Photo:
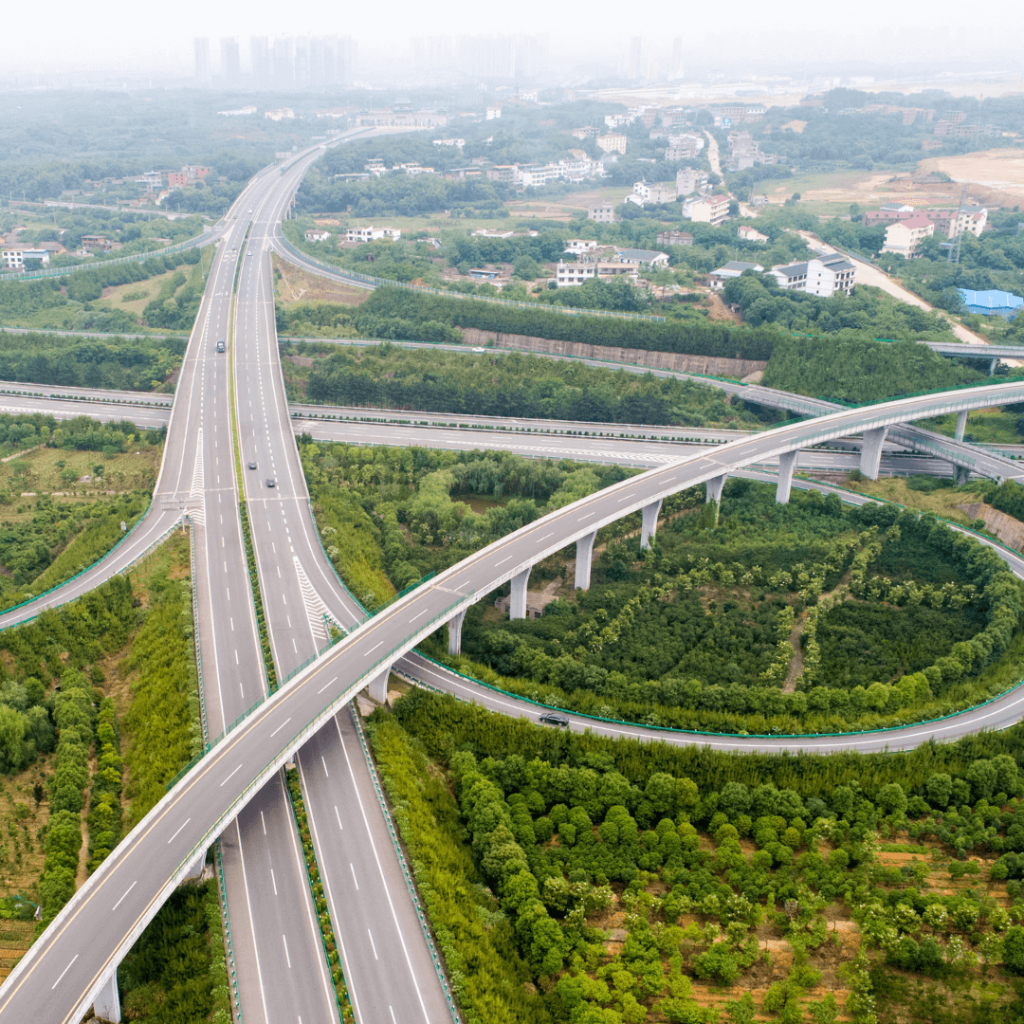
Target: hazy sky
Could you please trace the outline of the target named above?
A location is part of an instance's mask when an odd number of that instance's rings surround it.
[[[105,70],[133,75],[148,69],[157,74],[191,74],[193,36],[301,34],[353,34],[364,48],[405,51],[409,35],[548,32],[553,51],[584,46],[611,55],[623,50],[630,35],[644,35],[657,47],[680,35],[694,54],[750,54],[791,52],[796,62],[843,58],[890,61],[948,57],[953,70],[959,55],[974,60],[987,57],[1000,66],[1019,66],[1017,33],[992,31],[991,26],[1019,24],[1019,0],[992,0],[984,6],[984,27],[979,26],[961,4],[946,0],[911,0],[897,5],[887,0],[783,6],[752,0],[736,0],[718,10],[671,0],[648,0],[632,12],[618,3],[557,4],[544,0],[484,4],[477,0],[445,0],[438,2],[395,0],[385,3],[326,3],[321,0],[187,0],[174,4],[141,4],[134,0],[105,0],[100,4],[54,0],[44,5],[20,2],[6,4],[0,32],[0,72]],[[215,70],[219,59],[217,43],[212,45]]]

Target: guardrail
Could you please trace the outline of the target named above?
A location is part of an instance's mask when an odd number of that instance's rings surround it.
[[[292,256],[309,261],[343,280],[347,279],[373,288],[382,287],[393,287],[424,294],[429,294],[452,299],[480,301],[511,308],[516,308],[544,312],[548,311],[570,316],[594,316],[637,321],[664,322],[666,318],[661,316],[627,313],[616,311],[566,307],[543,303],[531,303],[462,293],[373,277],[329,264],[299,249],[282,234],[276,237]]]
[[[227,953],[228,969],[233,1001],[233,1017],[236,1024],[243,1024],[243,1019],[240,1001],[235,960],[223,868],[221,842],[218,837],[214,845],[214,854],[217,867],[221,910],[224,938]]]
[[[206,244],[218,235],[217,231],[211,230],[184,242],[174,244],[159,250],[93,262],[26,273],[0,275],[0,281],[18,280],[22,281],[56,277],[91,269],[121,265],[134,262],[143,262],[148,259],[182,251]]]
[[[369,751],[359,717],[350,702],[350,711],[373,783],[398,859],[414,907],[454,1022],[460,1024],[458,1013],[446,976],[436,949],[431,930],[419,899],[414,880],[410,874],[399,837],[394,826],[388,805],[381,787],[375,765]]]

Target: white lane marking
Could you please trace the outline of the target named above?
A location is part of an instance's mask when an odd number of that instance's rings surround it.
[[[410,623],[415,621],[419,618],[426,614],[426,609],[410,619]]]
[[[329,777],[329,772],[326,763],[325,758],[322,754],[321,758],[325,773],[325,777]]]
[[[296,654],[297,652],[297,646],[296,641],[293,637],[293,649]]]
[[[393,1024],[397,1024],[397,1023],[393,1009],[391,1005],[389,1003],[389,1011],[391,1014]]]
[[[231,630],[234,631],[233,618],[234,617],[229,617],[230,624],[231,626]]]
[[[292,965],[291,964],[287,941],[286,936],[282,932],[282,937],[286,959],[288,968],[291,969]]]
[[[281,571],[280,566],[277,566],[277,570],[279,578],[283,578],[281,576]]]
[[[328,688],[336,682],[338,677],[334,677],[331,681],[319,690],[317,692],[318,695],[324,692]]]
[[[631,499],[634,496],[630,494],[623,497],[617,500],[617,503],[622,503],[626,501]]]
[[[236,661],[236,665],[240,664],[237,649],[234,652]]]
[[[239,771],[243,767],[241,764],[235,768],[229,776],[222,781],[219,785],[221,787],[229,781],[231,777]]]
[[[112,910],[116,910],[120,904],[128,895],[136,885],[137,881],[131,885],[113,907]]]
[[[554,532],[552,532],[547,534],[543,537],[539,538],[539,540],[543,540],[547,539],[552,536],[554,536]]]
[[[77,953],[51,987],[51,992],[57,986],[79,957]]]
[[[275,897],[278,895],[278,890],[276,884],[276,880],[274,872],[272,868],[270,870]]]
[[[339,828],[339,830],[343,830],[343,826],[340,817],[340,813],[336,804],[334,807],[336,813],[336,817]]]
[[[289,717],[276,728],[270,735],[272,737],[291,721],[291,717]]]
[[[189,817],[170,838],[167,842],[168,846],[170,844],[191,820],[191,817]]]
[[[583,516],[577,518],[577,522],[582,521],[592,517],[596,514],[596,510],[591,512],[590,512]]]
[[[260,811],[263,834],[266,835],[267,831],[264,813],[262,810]]]
[[[350,869],[352,874],[356,889],[359,890],[359,885],[355,873],[353,864],[350,861]]]
[[[366,653],[364,656],[367,656],[384,644],[383,640],[376,645],[368,651]]]
[[[379,960],[378,956],[370,929],[368,927],[368,934],[370,939],[371,947],[374,953],[375,959]]]
[[[501,565],[508,561],[512,559],[512,555],[508,556],[504,559],[495,564],[497,565],[495,566]]]

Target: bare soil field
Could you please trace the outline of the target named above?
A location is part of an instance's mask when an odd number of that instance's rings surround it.
[[[1024,150],[1016,149],[998,149],[953,156],[939,156],[923,160],[919,166],[921,171],[942,171],[959,182],[975,184],[978,188],[974,197],[992,205],[1018,205],[1024,198]]]
[[[285,307],[300,302],[330,302],[353,306],[359,305],[372,293],[368,290],[347,286],[339,282],[307,272],[275,256],[274,261],[276,282],[275,289],[277,301],[281,302]]]

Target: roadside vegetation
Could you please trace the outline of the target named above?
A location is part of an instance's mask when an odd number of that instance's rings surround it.
[[[373,748],[466,1022],[547,1022],[666,1021],[681,1024],[751,1024],[755,1019],[816,1024],[916,1021],[967,1024],[1022,1020],[1019,977],[1024,973],[1024,905],[1018,873],[1022,780],[1018,759],[1021,728],[899,754],[772,757],[723,754],[700,746],[677,747],[557,731],[416,688],[367,724]]]
[[[282,345],[282,364],[291,401],[471,414],[585,421],[731,427],[760,426],[762,421],[740,403],[731,404],[721,390],[689,381],[587,366],[579,362],[562,362],[516,352],[489,351],[485,354],[407,349],[385,343],[375,347],[342,347],[326,344],[296,343]]]

